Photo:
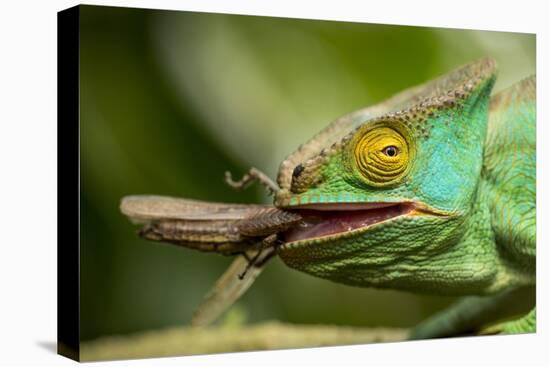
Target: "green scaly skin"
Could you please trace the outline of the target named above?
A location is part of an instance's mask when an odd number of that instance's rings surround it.
[[[343,207],[350,203],[414,203],[415,209],[403,215],[345,233],[287,243],[278,248],[279,255],[288,266],[315,276],[355,286],[398,289],[412,292],[467,296],[452,308],[420,324],[411,334],[411,338],[424,338],[459,334],[467,330],[492,333],[535,332],[535,309],[520,319],[483,328],[490,320],[494,310],[505,304],[513,290],[535,285],[535,78],[531,76],[491,98],[492,88],[497,75],[494,60],[482,59],[425,85],[410,89],[381,104],[354,113],[337,120],[281,163],[278,180],[281,190],[276,193],[275,205],[287,209],[337,204]],[[402,172],[388,182],[370,177],[357,161],[358,144],[373,126],[389,128],[404,136],[409,154]]]

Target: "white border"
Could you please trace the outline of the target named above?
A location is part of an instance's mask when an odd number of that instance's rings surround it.
[[[28,365],[33,366],[68,365],[72,362],[55,354],[43,344],[52,345],[56,338],[56,72],[56,12],[78,3],[72,1],[3,2],[0,25],[1,98],[0,111],[1,214],[0,299],[0,365]],[[547,12],[544,1],[485,2],[477,0],[439,1],[333,1],[329,3],[288,1],[200,1],[136,0],[132,1],[92,1],[93,4],[245,14],[356,21],[376,23],[419,25],[537,33],[537,85],[539,101],[548,101],[548,49]],[[208,356],[97,363],[97,365],[158,365],[213,366],[318,365],[432,365],[436,366],[495,365],[542,365],[549,360],[542,346],[548,346],[548,298],[547,285],[548,271],[542,264],[548,264],[547,227],[538,225],[538,284],[538,335],[474,338],[266,352],[259,352]],[[543,188],[549,187],[546,161],[548,150],[545,140],[549,135],[547,107],[538,103],[538,223],[548,220],[548,195]]]

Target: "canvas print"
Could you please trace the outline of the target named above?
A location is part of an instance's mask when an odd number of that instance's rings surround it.
[[[536,332],[535,283],[536,233],[535,197],[536,127],[535,35],[528,34],[142,9],[83,6],[60,12],[60,79],[60,131],[67,124],[76,128],[73,141],[79,186],[77,241],[59,236],[60,353],[79,360],[88,361],[375,343],[463,336],[500,335]],[[76,269],[80,275],[76,280],[69,275]]]

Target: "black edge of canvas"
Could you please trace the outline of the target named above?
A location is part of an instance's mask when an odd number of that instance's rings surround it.
[[[58,237],[57,312],[57,353],[75,360],[79,360],[80,331],[79,282],[79,269],[80,265],[79,252],[80,245],[79,178],[79,39],[80,6],[58,12],[58,96],[57,108],[58,118],[58,144],[57,148],[58,178],[58,218],[57,231]]]

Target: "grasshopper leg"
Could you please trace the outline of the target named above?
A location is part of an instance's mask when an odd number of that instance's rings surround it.
[[[261,245],[258,251],[250,260],[245,253],[245,258],[247,259],[248,263],[246,267],[243,272],[239,275],[239,279],[243,279],[246,274],[252,266],[260,267],[264,265],[276,252],[273,246],[276,242],[278,238],[276,234],[272,234],[262,240]],[[260,256],[264,253],[264,249],[270,251],[267,253],[260,259]]]
[[[230,172],[228,171],[225,172],[225,182],[230,186],[235,189],[242,189],[247,187],[251,182],[257,181],[265,187],[269,194],[273,194],[279,190],[278,185],[270,178],[264,173],[255,168],[250,168],[249,172],[244,175],[240,180],[234,181]]]

